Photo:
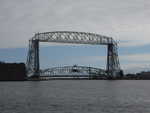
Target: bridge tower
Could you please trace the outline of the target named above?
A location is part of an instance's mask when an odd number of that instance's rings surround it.
[[[119,75],[121,70],[120,69],[119,56],[118,58],[117,44],[108,44],[107,57],[107,65],[106,69],[108,78],[111,78],[117,76],[117,73]]]
[[[27,67],[28,75],[31,76],[32,76],[32,75],[36,77],[40,76],[40,70],[39,55],[39,40],[29,40],[29,49],[27,59]]]

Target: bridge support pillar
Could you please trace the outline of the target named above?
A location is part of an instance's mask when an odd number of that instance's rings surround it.
[[[117,72],[119,69],[120,71],[120,66],[119,62],[117,49],[117,45],[112,44],[108,44],[107,59],[107,77],[110,78],[115,78],[117,75],[118,77]]]
[[[34,40],[33,43],[34,57],[34,72],[33,76],[37,77],[40,76],[39,70],[40,66],[39,61],[39,41],[38,40]]]

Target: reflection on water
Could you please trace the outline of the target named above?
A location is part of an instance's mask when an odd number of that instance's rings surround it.
[[[150,113],[150,81],[144,81],[140,80],[140,81],[135,80],[123,81],[124,80],[118,81],[92,80],[52,80],[50,81],[42,81],[10,82],[0,82],[0,113]]]

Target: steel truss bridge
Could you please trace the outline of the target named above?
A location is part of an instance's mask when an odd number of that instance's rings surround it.
[[[90,67],[82,66],[73,65],[75,66],[68,66],[60,67],[56,67],[50,68],[43,70],[40,71],[40,75],[43,77],[93,77],[91,76],[96,77],[106,77],[107,75],[106,71],[102,69]]]
[[[100,75],[102,73],[100,72],[105,72],[107,77],[115,77],[119,76],[121,71],[118,55],[118,50],[117,52],[118,47],[116,42],[113,39],[113,38],[97,34],[91,33],[80,32],[64,31],[54,31],[56,32],[52,32],[36,33],[29,41],[29,48],[28,52],[27,61],[26,65],[27,71],[28,76],[34,76],[38,77],[41,76],[45,74],[50,76],[56,74],[51,74],[55,72],[54,70],[69,70],[66,72],[70,72],[70,68],[73,68],[71,67],[64,67],[60,69],[56,68],[54,68],[43,70],[40,69],[39,56],[39,42],[47,42],[64,43],[81,44],[100,45],[106,45],[107,47],[107,62],[106,69],[107,70],[103,71],[100,69],[94,68],[90,68],[94,71],[92,72]],[[82,71],[88,70],[88,67],[78,67],[78,70]]]

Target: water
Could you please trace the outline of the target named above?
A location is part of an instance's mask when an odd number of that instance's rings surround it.
[[[150,113],[150,81],[134,80],[109,81],[101,80],[54,80],[50,81],[34,81],[18,82],[0,82],[0,113]]]

